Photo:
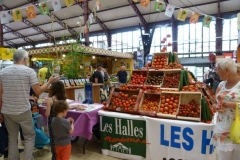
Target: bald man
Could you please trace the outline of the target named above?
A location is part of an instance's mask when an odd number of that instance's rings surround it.
[[[118,71],[117,75],[117,79],[119,83],[124,84],[127,82],[127,72],[124,70],[126,69],[125,66],[121,66],[121,70],[119,71]]]

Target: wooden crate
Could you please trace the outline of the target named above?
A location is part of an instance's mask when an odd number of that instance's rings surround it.
[[[180,104],[180,96],[181,96],[179,92],[170,92],[162,91],[161,95],[160,106],[158,110],[157,115],[158,117],[167,118],[176,119],[177,115],[177,110]],[[173,111],[173,113],[171,114],[167,113],[169,114],[162,112],[160,112],[160,109],[163,107],[168,107],[170,111],[171,108]],[[169,102],[166,102],[167,98],[168,100],[167,96],[169,95],[178,96],[178,98],[177,102],[174,102],[174,100],[169,99]],[[163,102],[163,96],[165,96],[165,102]],[[162,105],[165,104],[168,103],[168,105]],[[178,106],[174,106],[174,104],[176,105]],[[175,112],[174,110],[175,108]]]
[[[144,85],[147,86],[149,85],[155,87],[161,87],[162,82],[163,80],[164,72],[159,70],[151,69],[150,69],[148,73],[148,75],[147,80],[146,80]],[[157,84],[149,84],[149,81],[148,83],[150,76],[162,76],[162,78],[161,83]]]
[[[164,76],[161,87],[162,90],[174,90],[179,91],[180,83],[180,79],[181,69],[173,69],[171,70],[165,70],[164,72]],[[179,77],[178,80],[179,82],[177,86],[175,87],[170,87],[170,88],[165,86],[165,82],[166,80],[165,79],[166,75],[172,74],[176,74],[174,73],[179,73]]]
[[[138,106],[140,102],[143,91],[141,90],[120,90],[119,88],[115,88],[113,87],[109,96],[108,101],[106,106],[108,110],[120,112],[131,113],[136,113],[137,111]],[[135,104],[131,104],[129,108],[131,108],[131,110],[125,110],[124,101],[129,101],[133,95],[136,95],[135,102]],[[114,100],[116,97],[117,96],[119,97],[116,98],[120,99],[122,99],[123,104],[117,103],[115,103]],[[126,97],[124,97],[120,95],[120,91],[121,92],[126,95],[129,95]],[[114,106],[116,107],[113,107]]]
[[[138,109],[138,113],[142,115],[152,116],[156,116],[157,111],[159,107],[160,101],[160,94],[162,93],[158,92],[153,93],[151,92],[146,91],[144,92],[143,93]],[[147,111],[142,109],[142,106],[145,99],[146,98],[149,96],[155,96],[153,95],[158,96],[159,96],[158,106],[157,104],[156,108],[157,106],[156,110],[152,111]]]
[[[168,60],[169,62],[168,57],[169,53],[167,52],[156,52],[158,53],[153,53],[153,56],[151,68],[153,69],[160,70],[164,70],[163,68],[161,69],[153,66],[159,65],[157,66],[162,65],[163,66],[164,65],[168,65]],[[162,56],[163,55],[167,56],[167,60],[166,63],[162,64],[155,64],[158,63],[154,60],[159,56]]]
[[[144,85],[148,76],[148,69],[137,69],[132,71],[132,75],[128,84],[129,85],[134,85],[138,86],[139,85],[139,86]],[[134,84],[130,83],[132,79],[132,76],[135,74],[140,75],[141,74],[145,75],[143,76],[146,77],[145,81],[144,82],[140,84]]]
[[[179,114],[180,110],[180,105],[183,104],[188,104],[190,101],[195,100],[199,106],[199,117],[194,117],[180,116],[178,115],[177,118],[178,119],[184,120],[195,121],[201,121],[201,103],[202,93],[200,92],[181,92],[180,103],[180,104],[178,108],[178,114]]]

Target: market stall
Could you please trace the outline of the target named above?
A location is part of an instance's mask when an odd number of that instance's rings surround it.
[[[133,70],[131,78],[128,84],[120,86],[119,88],[113,88],[109,97],[108,102],[104,103],[103,111],[99,111],[100,119],[100,129],[103,142],[102,145],[102,152],[103,154],[126,159],[151,159],[155,160],[162,159],[209,159],[212,155],[214,148],[210,143],[214,124],[210,124],[213,114],[211,107],[214,100],[211,90],[208,89],[205,84],[196,81],[196,79],[190,71],[184,70],[178,60],[176,53],[165,53],[154,53],[153,62],[142,69]]]

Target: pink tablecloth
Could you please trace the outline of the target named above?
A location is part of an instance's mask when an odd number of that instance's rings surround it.
[[[72,136],[80,136],[84,137],[89,140],[92,139],[92,130],[93,126],[99,122],[99,120],[98,111],[101,110],[102,106],[101,104],[94,104],[95,107],[96,105],[96,109],[89,111],[77,111],[69,110],[67,114],[66,118],[71,117],[74,119],[74,134],[73,132]],[[41,106],[40,104],[39,108],[39,112],[42,116],[43,115],[46,126],[47,124],[47,118],[45,115],[45,107],[47,106]]]

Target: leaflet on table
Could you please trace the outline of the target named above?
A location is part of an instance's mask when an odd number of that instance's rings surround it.
[[[90,112],[96,109],[102,108],[102,105],[90,105],[86,104],[76,103],[72,102],[74,103],[69,104],[70,110],[74,111],[89,112]]]

